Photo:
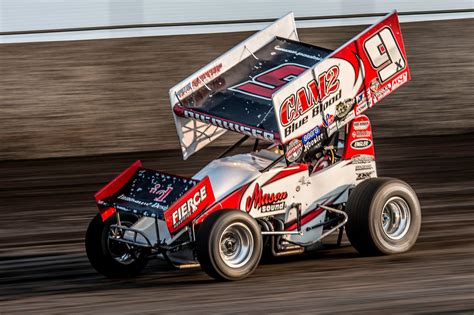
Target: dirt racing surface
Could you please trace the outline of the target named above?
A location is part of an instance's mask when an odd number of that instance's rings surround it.
[[[156,152],[77,158],[0,162],[0,213],[2,217],[0,228],[0,314],[29,313],[53,314],[72,313],[157,314],[166,312],[181,313],[261,313],[378,314],[382,313],[453,314],[473,314],[474,304],[474,133],[458,136],[375,139],[379,176],[399,177],[414,186],[421,200],[423,217],[421,235],[413,250],[399,256],[360,257],[345,239],[341,248],[329,248],[301,256],[278,259],[260,266],[251,278],[238,282],[216,282],[199,270],[173,270],[159,262],[151,263],[144,275],[135,279],[115,281],[104,279],[90,267],[84,251],[83,238],[88,222],[96,213],[92,194],[137,158],[142,159],[145,166],[182,174],[191,174],[219,153],[216,149],[205,150],[189,161],[182,162],[177,152]]]

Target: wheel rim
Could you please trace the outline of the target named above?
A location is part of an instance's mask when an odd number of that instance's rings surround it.
[[[109,237],[107,237],[107,244],[108,250],[114,260],[124,265],[129,265],[135,261],[135,256],[132,252],[130,245],[121,242],[115,241],[110,238],[122,238],[123,234],[121,230],[117,228],[109,228]],[[123,221],[122,220],[121,225],[128,227],[132,226],[133,222]]]
[[[396,240],[400,239],[408,232],[410,225],[411,219],[411,215],[410,208],[408,204],[403,198],[397,196],[389,199],[385,204],[382,211],[381,218],[381,223],[383,230],[384,234],[391,239]]]
[[[226,265],[232,268],[238,268],[244,266],[250,259],[253,253],[254,241],[253,236],[249,228],[244,223],[237,222],[228,226],[221,235],[219,242],[219,250],[220,256]]]

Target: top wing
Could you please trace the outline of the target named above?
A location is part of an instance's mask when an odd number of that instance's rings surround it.
[[[298,42],[292,13],[285,16],[232,49],[170,90],[171,103],[184,159],[222,135],[227,129],[258,138],[286,144],[293,142],[287,150],[292,154],[304,144],[304,150],[312,150],[321,144],[327,134],[331,134],[375,104],[410,79],[409,70],[397,15],[393,12],[361,33],[334,52],[318,47]]]
[[[239,44],[173,87],[169,90],[171,106],[173,108],[182,100],[189,96],[201,88],[206,86],[217,77],[251,55],[274,39],[278,36],[292,40],[298,40],[297,32],[293,16],[293,13],[289,13],[264,29],[258,32]],[[173,112],[176,128],[180,143],[184,159],[185,159],[219,137],[227,131],[227,129],[191,118],[181,116]]]
[[[279,141],[278,126],[273,113],[272,94],[293,79],[329,55],[330,51],[325,49],[286,39],[277,37],[267,44],[204,86],[197,90],[174,106],[174,112],[179,116],[197,120],[226,129],[246,134],[253,137],[271,141]]]
[[[391,12],[379,22],[373,25],[332,53],[325,59],[308,70],[273,94],[272,100],[282,143],[286,144],[295,139],[303,142],[305,149],[309,149],[306,143],[320,133],[313,131],[325,127],[331,134],[371,107],[410,79],[410,75],[404,45],[396,12]],[[320,145],[319,141],[312,140],[311,145]],[[299,145],[293,142],[292,147]]]

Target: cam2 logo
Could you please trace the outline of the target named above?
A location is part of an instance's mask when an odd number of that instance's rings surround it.
[[[283,126],[287,126],[310,110],[312,108],[317,105],[318,101],[324,101],[329,96],[339,90],[339,80],[338,78],[340,71],[337,66],[333,66],[326,71],[320,74],[318,78],[320,95],[318,93],[318,89],[315,80],[311,80],[305,87],[301,87],[296,93],[291,95],[283,101],[280,107],[280,120]],[[326,108],[330,105],[329,103],[324,107]]]

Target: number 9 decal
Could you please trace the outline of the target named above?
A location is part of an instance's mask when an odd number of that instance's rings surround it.
[[[305,71],[308,67],[293,63],[286,63],[259,74],[252,78],[252,79],[228,88],[230,90],[256,97],[270,100],[274,92],[293,79]]]
[[[372,66],[378,73],[378,75],[382,83],[386,81],[404,69],[406,65],[406,62],[393,34],[390,28],[385,27],[364,42],[364,49],[370,61]]]

